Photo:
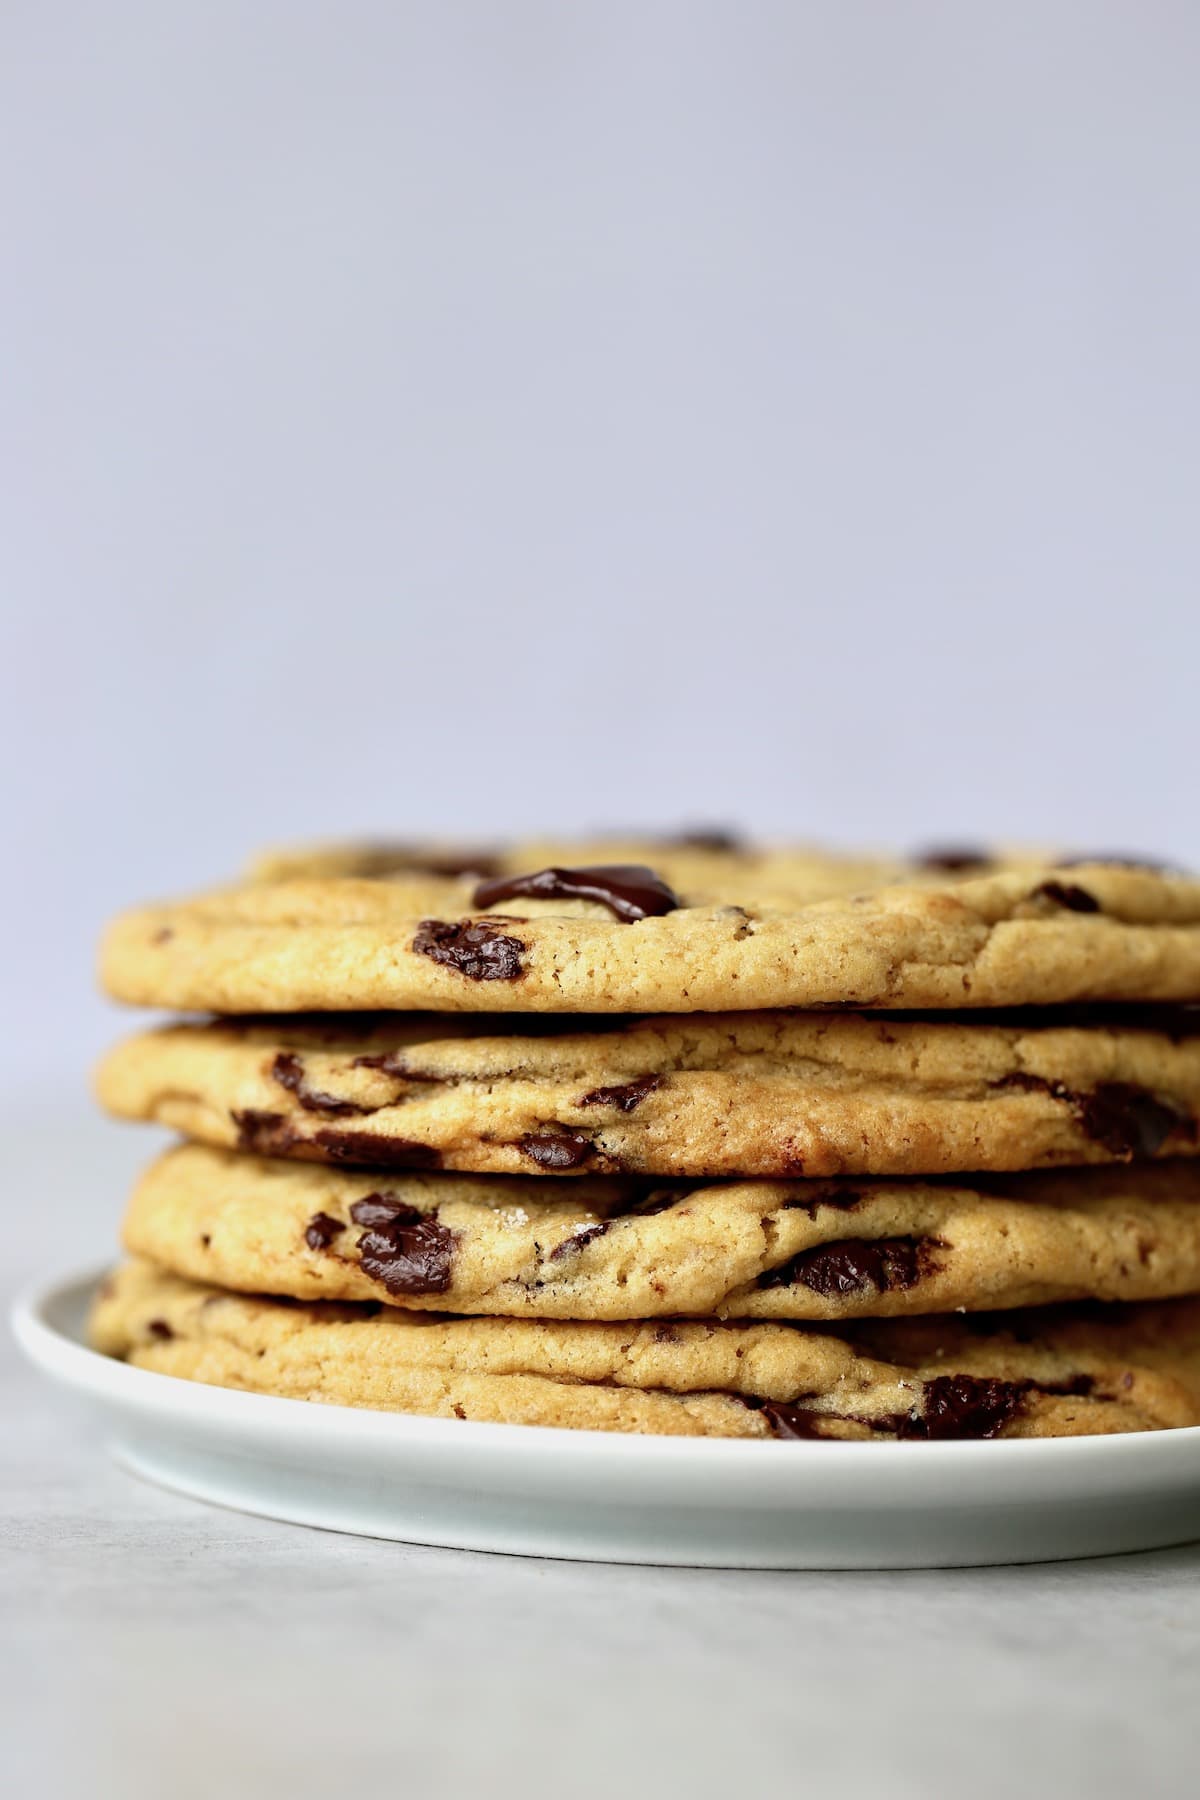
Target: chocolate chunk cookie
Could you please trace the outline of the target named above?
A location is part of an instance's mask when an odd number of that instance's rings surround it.
[[[229,1294],[133,1262],[109,1278],[91,1321],[96,1347],[148,1370],[227,1387],[303,1400],[474,1420],[645,1433],[777,1439],[784,1455],[797,1440],[830,1438],[911,1440],[1067,1436],[1159,1429],[1200,1424],[1200,1302],[1185,1301],[1093,1312],[888,1323],[831,1332],[785,1325],[738,1325],[697,1322],[597,1324],[498,1319],[443,1320],[377,1307],[300,1304]]]

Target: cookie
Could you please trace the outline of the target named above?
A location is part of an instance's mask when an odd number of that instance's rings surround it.
[[[562,1021],[515,1036],[486,1036],[486,1019],[354,1016],[181,1025],[147,1033],[112,1050],[98,1069],[98,1097],[116,1115],[162,1123],[207,1143],[318,1161],[532,1175],[623,1171],[670,1176],[896,1174],[1031,1168],[1195,1151],[1200,1110],[1200,1018],[1157,1032],[1112,1023],[1085,1027],[831,1014],[769,1013],[662,1017],[590,1032],[566,1029]]]
[[[498,1319],[443,1320],[388,1308],[303,1304],[229,1294],[134,1262],[108,1279],[90,1327],[97,1348],[142,1368],[215,1385],[303,1400],[472,1420],[645,1433],[756,1438],[927,1439],[1071,1436],[1200,1424],[1200,1302],[1182,1301],[1106,1314],[925,1321],[920,1331],[879,1322],[865,1332],[831,1333],[779,1324],[741,1326],[708,1322],[597,1324]]]
[[[1200,1001],[1200,881],[1148,870],[1098,864],[1069,869],[1008,869],[964,880],[952,875],[818,900],[806,879],[731,870],[718,882],[674,889],[663,873],[640,868],[549,868],[483,880],[407,874],[375,879],[337,876],[253,884],[124,914],[109,928],[102,951],[102,979],[114,998],[145,1005],[232,1013],[383,1010],[606,1012],[721,1012],[780,1007],[959,1008],[1097,1000]]]
[[[1200,1164],[1193,1162],[937,1182],[738,1182],[660,1187],[612,1177],[552,1184],[511,1178],[355,1173],[185,1145],[152,1164],[134,1192],[123,1227],[125,1248],[182,1276],[300,1299],[366,1300],[463,1313],[620,1320],[672,1314],[823,1320],[1034,1305],[1070,1299],[1138,1300],[1200,1291]]]

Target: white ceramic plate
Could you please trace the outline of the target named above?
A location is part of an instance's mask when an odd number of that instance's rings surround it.
[[[1113,1437],[949,1443],[780,1442],[643,1437],[464,1422],[326,1406],[206,1386],[128,1367],[87,1348],[82,1328],[99,1275],[51,1284],[19,1301],[13,1318],[17,1339],[33,1361],[105,1420],[118,1461],[155,1482],[217,1504],[328,1529],[468,1549],[623,1562],[766,1568],[887,1568],[1039,1561],[1161,1547],[1200,1537],[1200,1428]]]

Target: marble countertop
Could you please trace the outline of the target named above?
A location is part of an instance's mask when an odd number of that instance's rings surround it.
[[[795,1790],[904,1799],[966,1791],[973,1796],[1191,1796],[1200,1746],[1200,1546],[1089,1563],[973,1571],[825,1574],[658,1570],[491,1557],[329,1535],[213,1509],[143,1485],[109,1464],[102,1443],[57,1394],[21,1365],[6,1335],[2,1371],[7,1472],[2,1491],[0,1767],[8,1793],[66,1800],[317,1797],[366,1781],[417,1796],[655,1793],[706,1796]],[[150,1139],[32,1102],[2,1130],[7,1174],[4,1288],[101,1260],[112,1241],[123,1192]]]

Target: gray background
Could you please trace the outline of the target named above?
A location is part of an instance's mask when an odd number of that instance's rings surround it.
[[[1189,0],[863,4],[397,0],[0,0],[0,537],[5,609],[0,753],[9,789],[1,1082],[6,1214],[0,1286],[106,1255],[125,1187],[153,1137],[88,1118],[83,1068],[117,1024],[89,991],[98,922],[120,904],[224,876],[259,842],[332,831],[477,833],[714,818],[776,833],[894,842],[996,835],[1200,857],[1194,794],[1200,273],[1200,10]],[[5,1354],[0,1374],[15,1479],[2,1491],[5,1759],[20,1791],[82,1796],[323,1794],[384,1772],[430,1797],[473,1791],[713,1793],[832,1785],[840,1795],[1194,1793],[1197,1551],[1046,1570],[843,1577],[585,1569],[411,1550],[265,1525],[131,1486]]]
[[[484,831],[712,817],[784,833],[896,842],[997,833],[1116,849],[1200,853],[1194,794],[1200,274],[1200,10],[1189,4],[750,4],[219,0],[71,5],[11,0],[0,11],[0,186],[3,198],[3,559],[12,644],[4,659],[3,762],[12,786],[6,895],[22,930],[8,989],[23,1018],[10,1079],[30,1083],[81,1065],[114,1027],[87,997],[96,924],[118,905],[224,876],[259,841],[361,829]]]

